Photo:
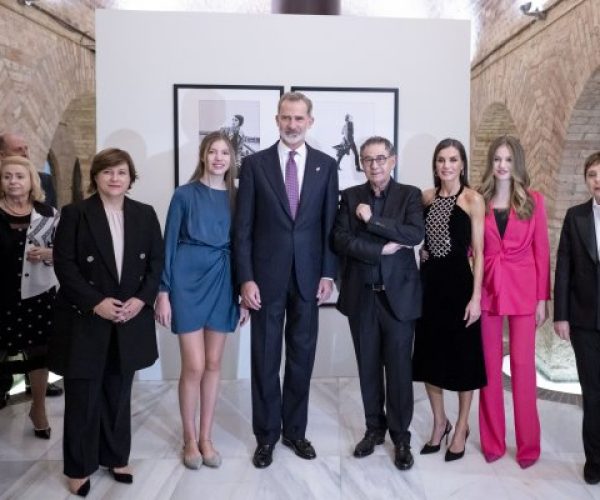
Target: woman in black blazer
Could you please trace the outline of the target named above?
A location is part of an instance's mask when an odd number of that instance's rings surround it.
[[[71,493],[85,496],[90,490],[89,476],[101,466],[107,466],[115,481],[131,483],[134,477],[128,465],[131,442],[130,404],[132,380],[136,370],[152,365],[158,357],[153,309],[163,264],[163,247],[160,227],[153,207],[129,199],[125,195],[136,178],[135,168],[128,152],[117,149],[107,149],[95,155],[90,172],[90,198],[63,208],[56,234],[54,250],[55,269],[60,285],[55,308],[55,333],[50,344],[50,368],[64,377],[65,394],[64,439],[64,469]]]
[[[587,187],[592,198],[585,203],[572,207],[567,211],[561,233],[556,264],[554,295],[554,330],[561,339],[571,342],[574,351],[583,397],[583,442],[586,461],[583,470],[584,480],[590,484],[600,483],[600,266],[600,151],[589,156],[584,163],[584,176]]]

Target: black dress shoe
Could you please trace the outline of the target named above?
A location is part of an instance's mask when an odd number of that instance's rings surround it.
[[[414,460],[412,454],[410,450],[410,444],[401,443],[395,446],[395,454],[394,465],[400,470],[407,470],[411,468],[414,464]]]
[[[10,397],[9,393],[4,393],[6,394],[0,395],[0,410],[6,407],[8,403],[8,401]]]
[[[132,484],[133,482],[133,476],[131,473],[119,472],[115,471],[115,469],[109,467],[109,471],[115,481],[126,484]]]
[[[304,438],[292,440],[284,437],[282,439],[282,443],[290,448],[294,451],[296,455],[304,459],[312,459],[316,458],[316,454],[315,450],[312,445],[308,440]]]
[[[265,468],[269,466],[272,462],[272,458],[273,450],[275,446],[274,444],[258,444],[254,453],[252,461],[256,468]]]
[[[584,466],[583,475],[585,482],[589,484],[598,484],[600,481],[600,467],[587,461]]]
[[[385,432],[369,430],[367,430],[363,438],[356,446],[353,453],[355,457],[360,458],[365,457],[373,453],[376,445],[383,444],[385,439]]]

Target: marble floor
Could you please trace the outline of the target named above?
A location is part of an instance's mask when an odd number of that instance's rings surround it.
[[[249,461],[254,448],[251,426],[250,384],[248,380],[224,381],[217,410],[214,440],[224,459],[222,468],[215,470],[204,467],[198,471],[187,470],[180,463],[181,442],[176,382],[135,382],[133,401],[133,444],[131,462],[135,470],[134,485],[116,484],[104,469],[93,474],[89,499],[277,499],[325,499],[458,499],[462,500],[559,499],[600,499],[600,485],[590,486],[582,481],[583,454],[580,436],[581,412],[577,406],[549,401],[539,401],[542,425],[542,456],[537,465],[522,471],[514,460],[515,451],[510,392],[505,392],[508,418],[507,455],[493,464],[486,464],[480,452],[475,398],[471,421],[471,434],[464,459],[450,463],[443,462],[443,453],[419,457],[418,451],[428,437],[431,424],[428,403],[422,384],[415,384],[415,413],[411,429],[415,465],[410,471],[400,472],[391,464],[393,449],[389,439],[369,457],[357,459],[352,456],[353,445],[363,434],[363,417],[357,378],[337,378],[313,380],[307,436],[315,446],[318,456],[315,461],[304,461],[280,444],[275,448],[273,465],[265,470],[256,470]],[[29,404],[22,395],[0,412],[0,499],[51,500],[69,497],[62,474],[61,430],[63,417],[63,398],[49,398],[49,413],[53,432],[51,441],[35,440],[27,415]],[[448,394],[446,399],[448,416],[455,419],[457,410],[456,396]]]

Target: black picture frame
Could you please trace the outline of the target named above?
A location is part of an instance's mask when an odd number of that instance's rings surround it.
[[[292,86],[290,90],[302,92],[313,101],[313,115],[315,122],[307,135],[307,142],[318,149],[333,156],[338,162],[340,190],[365,182],[364,173],[359,168],[358,150],[361,143],[369,137],[376,135],[389,139],[397,150],[399,110],[399,89],[390,87],[336,87]],[[348,115],[352,124],[352,134],[348,130]],[[392,175],[397,178],[397,164]]]
[[[175,187],[187,181],[194,171],[198,161],[199,146],[204,136],[212,131],[221,130],[229,135],[238,153],[237,163],[240,164],[242,157],[273,143],[279,138],[277,128],[274,124],[278,101],[284,91],[284,87],[279,85],[230,85],[208,84],[173,84],[174,112],[174,149]],[[241,115],[243,123],[235,129]]]

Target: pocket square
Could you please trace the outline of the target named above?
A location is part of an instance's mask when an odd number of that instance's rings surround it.
[[[319,172],[321,167],[316,167],[315,170],[317,172]]]

